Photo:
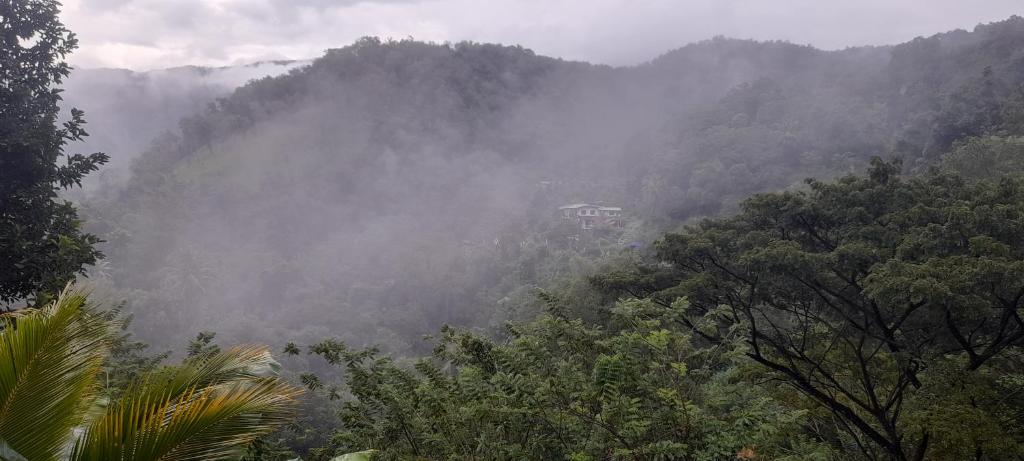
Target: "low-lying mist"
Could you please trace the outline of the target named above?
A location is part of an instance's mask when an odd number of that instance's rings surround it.
[[[74,69],[64,83],[64,107],[89,108],[88,127],[89,137],[71,147],[80,152],[104,152],[111,156],[111,161],[98,173],[86,177],[85,187],[91,191],[101,183],[122,182],[127,179],[130,162],[144,151],[157,136],[166,131],[176,129],[181,119],[204,111],[208,106],[250,80],[283,74],[308,63],[308,61],[257,62],[251,65],[219,68],[182,67],[144,72],[136,72],[123,69]]]
[[[181,339],[202,330],[218,331],[229,342],[283,342],[334,337],[406,350],[423,347],[417,339],[446,323],[496,330],[504,321],[536,310],[535,291],[563,277],[583,274],[602,258],[626,257],[661,231],[688,219],[732,209],[747,194],[800,185],[803,177],[859,170],[872,155],[901,155],[910,169],[924,167],[944,141],[931,134],[956,97],[934,104],[921,102],[995,78],[1004,93],[1019,76],[1020,53],[999,38],[1024,24],[1015,19],[964,34],[953,33],[893,46],[828,52],[785,43],[717,39],[684,47],[638,67],[614,68],[540,57],[523,48],[473,44],[444,45],[364,39],[281,76],[253,81],[205,108],[207,101],[225,94],[230,82],[204,74],[201,81],[151,78],[141,83],[116,71],[70,82],[68,101],[87,111],[95,146],[110,146],[122,166],[138,151],[126,180],[98,186],[82,206],[92,230],[103,237],[107,259],[91,273],[135,314],[135,332],[159,347],[180,347]],[[577,223],[559,218],[557,207],[574,201],[624,207],[627,223],[621,228],[582,230]],[[935,78],[920,61],[941,63],[974,53],[992,57]],[[113,96],[124,85],[142,85],[141,96],[130,100]],[[140,138],[156,138],[142,150]]]

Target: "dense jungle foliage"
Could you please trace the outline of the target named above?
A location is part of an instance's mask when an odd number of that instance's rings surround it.
[[[895,46],[826,51],[780,42],[763,43],[720,38],[684,47],[639,67],[611,68],[542,57],[520,48],[466,43],[445,45],[365,39],[283,76],[253,81],[156,141],[135,163],[128,184],[108,187],[82,204],[92,232],[104,239],[105,259],[92,276],[111,282],[136,315],[135,328],[143,339],[167,349],[200,330],[215,330],[230,341],[310,341],[335,335],[355,344],[380,343],[395,351],[429,352],[416,338],[448,324],[486,328],[498,334],[505,319],[527,320],[536,312],[534,291],[586,277],[602,258],[632,258],[622,250],[648,246],[658,235],[691,218],[734,212],[745,197],[761,191],[802,188],[804,177],[825,179],[865,171],[872,156],[900,157],[908,174],[924,172],[962,141],[981,134],[1012,136],[1020,130],[1022,19],[1015,18],[967,31],[950,32]],[[628,216],[626,227],[585,234],[555,218],[558,206],[579,201],[622,206]]]
[[[1024,19],[1018,17],[891,46],[825,51],[798,45],[717,38],[677,49],[643,65],[616,68],[542,57],[520,47],[364,39],[282,75],[250,82],[159,137],[134,161],[128,179],[99,185],[72,205],[59,194],[106,161],[106,155],[64,155],[64,146],[85,136],[80,110],[59,122],[60,83],[70,70],[62,59],[75,45],[52,1],[0,2],[0,17],[23,19],[23,27],[3,37],[0,148],[0,299],[10,311],[0,315],[0,431],[0,459],[493,460],[1024,460],[1024,318]],[[587,229],[559,215],[558,206],[577,201],[624,208],[625,224]],[[62,287],[84,269],[95,292]],[[282,357],[280,366],[264,348],[220,347],[241,342],[269,343]],[[22,41],[41,29],[45,40],[27,49]],[[91,299],[116,299],[115,309]]]
[[[77,211],[70,202],[59,198],[59,192],[80,184],[82,177],[106,162],[108,157],[100,152],[87,155],[66,153],[65,146],[86,136],[82,111],[72,108],[67,120],[59,121],[60,85],[71,69],[63,58],[77,46],[76,38],[57,19],[58,5],[52,2],[10,3],[0,3],[0,16],[3,20],[0,53],[0,261],[4,268],[0,273],[0,305],[27,298],[35,298],[42,293],[55,293],[86,266],[95,263],[102,254],[93,246],[100,241],[96,236],[83,232]],[[35,40],[34,46],[27,48],[20,43],[31,38]]]

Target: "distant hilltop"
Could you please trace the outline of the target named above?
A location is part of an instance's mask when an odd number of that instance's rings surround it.
[[[176,130],[182,119],[202,112],[218,99],[229,95],[237,88],[251,81],[281,75],[310,64],[310,60],[264,61],[235,66],[216,67],[184,66],[144,71],[114,68],[75,68],[66,82],[63,107],[66,111],[73,107],[85,110],[91,136],[82,143],[76,144],[76,148],[88,152],[101,151],[111,156],[111,163],[105,166],[99,174],[86,178],[87,190],[97,181],[121,181],[128,175],[127,170],[131,160],[139,156],[163,132]]]

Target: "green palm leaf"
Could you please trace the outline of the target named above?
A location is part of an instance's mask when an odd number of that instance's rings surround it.
[[[300,390],[273,376],[263,376],[275,363],[266,348],[237,348],[177,367],[154,373],[132,388],[100,418],[90,425],[73,450],[72,460],[215,460],[237,458],[248,443],[287,421]]]
[[[49,306],[0,315],[0,460],[57,460],[69,454],[76,460],[216,460],[237,457],[247,444],[287,420],[300,390],[277,378],[278,365],[265,347],[241,347],[186,362],[180,366],[163,368],[131,386],[116,403],[97,405],[97,379],[113,330],[111,322],[88,305],[86,291],[69,287]]]
[[[202,388],[232,381],[276,376],[278,366],[267,348],[263,346],[233,347],[226,351],[190,360],[180,365],[161,369],[148,375],[144,382],[135,383],[124,398],[133,398],[137,400],[148,400],[172,398]]]
[[[7,449],[33,461],[56,460],[65,451],[72,429],[80,424],[97,390],[97,375],[108,349],[111,329],[108,321],[92,312],[86,303],[86,291],[68,288],[52,303],[41,309],[28,309],[0,316],[0,424],[0,436]]]

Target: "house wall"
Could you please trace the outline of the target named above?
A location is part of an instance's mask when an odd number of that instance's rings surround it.
[[[575,219],[582,229],[591,229],[598,226],[622,227],[621,211],[615,210],[601,210],[599,206],[581,206],[583,207],[565,209],[561,210],[563,218],[568,219]]]

